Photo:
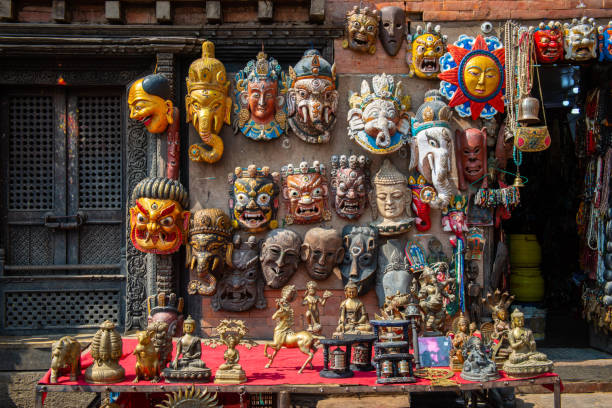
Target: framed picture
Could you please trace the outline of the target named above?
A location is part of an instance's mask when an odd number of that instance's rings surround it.
[[[419,359],[422,367],[448,367],[450,364],[450,359],[449,355],[451,347],[451,340],[449,337],[441,336],[435,337],[418,337],[419,351]]]

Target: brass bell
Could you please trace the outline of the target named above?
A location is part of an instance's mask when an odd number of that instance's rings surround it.
[[[526,186],[525,185],[523,182],[522,178],[518,172],[514,180],[513,185],[513,186],[518,188]]]
[[[519,105],[517,121],[523,124],[533,124],[541,122],[538,115],[539,112],[540,104],[539,100],[533,97],[530,96],[521,98]]]

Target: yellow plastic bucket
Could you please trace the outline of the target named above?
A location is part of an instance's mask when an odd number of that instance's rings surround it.
[[[513,268],[534,268],[540,265],[542,256],[541,253],[541,248],[537,240],[536,235],[532,234],[510,234],[510,238],[509,242],[510,246],[510,263]]]
[[[511,270],[510,281],[510,293],[516,296],[516,301],[523,302],[538,302],[543,300],[545,292],[545,284],[539,268],[516,268]]]

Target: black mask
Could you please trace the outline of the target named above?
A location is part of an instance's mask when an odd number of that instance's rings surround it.
[[[406,18],[404,10],[398,7],[390,6],[381,9],[381,15],[379,32],[380,40],[384,49],[389,56],[394,56],[398,53],[404,39],[406,30]]]

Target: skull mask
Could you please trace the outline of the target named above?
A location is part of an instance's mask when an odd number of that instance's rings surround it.
[[[534,32],[534,38],[537,60],[542,63],[552,63],[563,59],[563,33],[561,23],[552,21],[547,25],[541,22]]]
[[[584,61],[596,58],[596,44],[597,32],[594,20],[583,16],[580,21],[573,19],[571,24],[564,23],[564,39],[565,59],[575,61]]]
[[[341,269],[343,284],[346,285],[349,281],[357,284],[359,296],[369,291],[374,281],[377,265],[378,243],[377,245],[378,234],[377,230],[371,227],[346,225],[343,229],[342,233],[343,237],[345,254]]]
[[[340,217],[348,219],[357,219],[364,213],[368,200],[368,193],[370,189],[369,176],[368,172],[369,160],[364,156],[357,157],[353,155],[349,157],[343,155],[338,158],[338,156],[332,156],[332,173],[331,184],[334,195],[334,205],[336,212]]]
[[[402,44],[406,29],[406,16],[404,10],[398,7],[391,6],[381,8],[380,28],[379,29],[380,40],[386,53],[391,56],[395,56],[398,52]]]
[[[272,288],[278,289],[286,284],[297,270],[298,265],[300,258],[300,249],[302,241],[299,235],[292,230],[279,228],[268,233],[261,247],[260,260],[264,277],[267,285]]]
[[[287,206],[287,213],[285,220],[288,225],[294,223],[301,224],[314,223],[323,220],[327,220],[331,219],[331,214],[327,207],[328,188],[328,184],[325,178],[325,168],[316,161],[311,168],[306,162],[300,163],[300,169],[294,169],[293,165],[289,165],[282,168],[281,172],[283,179],[282,194]]]
[[[233,227],[243,229],[252,232],[258,232],[266,230],[269,227],[274,228],[278,225],[275,219],[278,206],[278,189],[277,184],[279,180],[279,173],[270,173],[270,169],[266,167],[259,169],[254,165],[250,165],[246,170],[239,167],[236,168],[234,173],[228,176],[231,185],[229,205]]]
[[[344,256],[344,249],[342,246],[342,238],[335,230],[316,227],[309,230],[304,237],[304,242],[301,247],[301,259],[306,265],[306,270],[310,277],[316,280],[326,280],[334,271],[338,270],[338,265],[341,263]]]

